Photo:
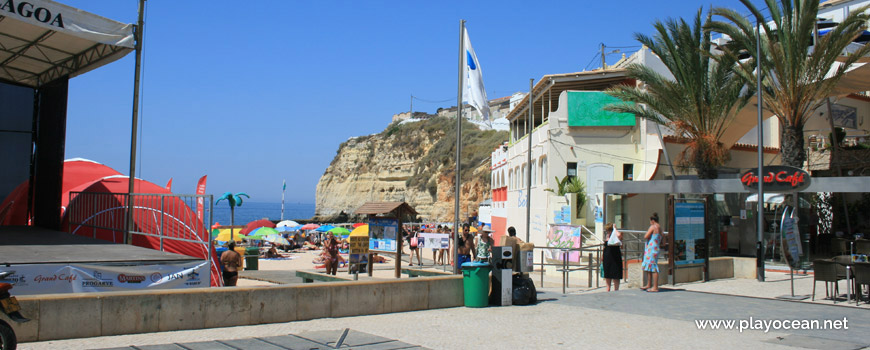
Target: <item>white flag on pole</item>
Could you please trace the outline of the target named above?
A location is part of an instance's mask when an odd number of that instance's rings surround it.
[[[465,90],[464,88],[462,99],[478,110],[483,117],[484,121],[487,125],[491,126],[490,120],[490,113],[487,96],[485,91],[480,64],[470,42],[466,28],[463,34],[464,46],[466,53],[463,57],[463,67],[465,79]]]

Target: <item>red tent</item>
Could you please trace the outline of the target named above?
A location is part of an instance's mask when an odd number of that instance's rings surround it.
[[[128,179],[115,170],[105,165],[89,160],[77,158],[66,160],[64,166],[61,201],[62,229],[75,234],[121,243],[124,241],[125,206],[123,195],[106,196],[102,200],[98,200],[77,199],[70,203],[70,192],[107,192],[125,194],[128,190]],[[206,259],[210,242],[208,231],[196,217],[194,211],[178,197],[164,197],[162,203],[159,196],[138,196],[134,211],[134,231],[152,234],[163,233],[164,237],[177,238],[163,240],[163,251]],[[28,225],[27,208],[28,181],[17,186],[12,192],[0,205],[0,225]],[[134,185],[135,193],[164,194],[172,195],[170,191],[147,181],[136,179]],[[161,251],[160,238],[152,236],[134,235],[132,244]],[[217,264],[218,259],[212,253],[211,266],[212,286],[222,286],[220,270]],[[82,217],[72,218],[78,225],[74,225],[70,231],[69,207],[79,206],[75,212]],[[114,230],[85,227],[80,224],[116,228]]]
[[[64,169],[62,183],[61,210],[62,214],[66,209],[69,201],[69,192],[75,188],[92,182],[108,176],[121,175],[119,172],[107,166],[87,159],[76,158],[64,161]],[[29,181],[24,181],[15,188],[0,205],[0,212],[8,210],[3,221],[4,216],[0,214],[0,225],[29,225],[29,219],[27,213],[28,200],[27,200]]]
[[[148,194],[135,197],[133,214],[134,232],[144,232],[152,235],[134,234],[132,244],[137,246],[206,259],[209,255],[210,235],[189,205],[163,187],[140,179],[135,179],[134,187],[136,192]],[[73,199],[63,217],[63,229],[75,234],[120,243],[124,241],[124,227],[126,209],[125,194],[128,189],[128,176],[117,175],[103,178],[94,182],[80,186],[72,191],[99,193],[115,193],[111,196],[93,197],[78,197]],[[216,256],[212,253],[211,266],[211,286],[222,286],[220,271]],[[123,228],[119,230],[99,229],[95,227],[106,227]],[[164,237],[161,250],[161,239],[155,235],[160,234]],[[158,196],[164,194],[170,196]]]

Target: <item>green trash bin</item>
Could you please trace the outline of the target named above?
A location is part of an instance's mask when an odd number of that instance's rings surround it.
[[[258,270],[259,247],[247,247],[245,251],[245,260],[246,265],[245,270]]]
[[[466,262],[461,265],[463,274],[464,303],[466,307],[484,307],[488,306],[488,299],[491,266],[487,263],[477,262]]]

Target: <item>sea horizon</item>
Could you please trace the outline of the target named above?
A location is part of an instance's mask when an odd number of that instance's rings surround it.
[[[281,202],[258,202],[244,201],[241,207],[235,207],[235,225],[244,225],[249,222],[265,218],[274,221],[281,220]],[[314,216],[315,210],[315,203],[289,203],[285,202],[284,209],[284,220],[309,220]],[[230,211],[229,206],[224,200],[214,206],[213,224],[218,223],[221,225],[230,225]]]

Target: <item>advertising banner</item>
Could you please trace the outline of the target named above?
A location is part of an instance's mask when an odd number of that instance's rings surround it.
[[[800,262],[800,257],[802,254],[802,249],[799,237],[798,227],[796,224],[796,219],[792,218],[785,218],[782,222],[782,231],[786,245],[788,262],[795,267],[799,266]]]
[[[397,248],[397,234],[399,231],[398,220],[393,218],[374,218],[369,220],[369,249],[379,251],[395,252]]]
[[[15,295],[28,295],[58,293],[98,292],[152,289],[179,289],[209,287],[210,274],[209,263],[204,261],[183,262],[185,263],[124,266],[81,264],[35,264],[4,267],[0,271],[16,271],[1,282],[14,283]]]
[[[705,227],[705,206],[703,202],[680,202],[675,204],[674,214],[675,216],[674,237],[675,249],[675,264],[679,265],[694,264],[700,264],[704,263],[704,253],[706,246],[704,231]]]
[[[561,225],[554,225],[550,227],[547,236],[547,247],[560,248],[580,248],[582,243],[581,229],[579,226]],[[546,253],[549,259],[565,260],[565,254],[556,249],[547,249]],[[568,252],[568,260],[572,262],[580,262],[580,252]]]
[[[418,248],[429,248],[434,250],[441,249],[449,249],[449,235],[445,233],[419,233],[418,236]]]
[[[349,248],[350,254],[368,254],[369,248],[369,237],[365,236],[349,236]]]

